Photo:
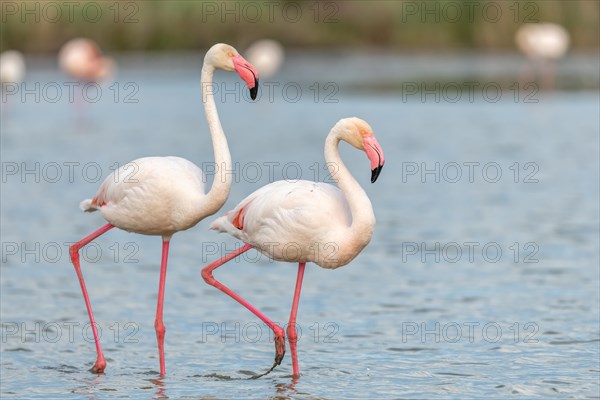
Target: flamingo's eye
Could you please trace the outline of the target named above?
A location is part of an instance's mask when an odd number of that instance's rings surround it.
[[[365,129],[361,129],[360,132],[361,136],[363,136],[367,135],[367,131]]]
[[[233,52],[230,51],[227,53],[229,57],[233,57],[234,56]]]

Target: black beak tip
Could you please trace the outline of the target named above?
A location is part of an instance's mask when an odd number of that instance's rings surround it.
[[[255,100],[257,96],[258,86],[259,82],[257,78],[255,78],[254,87],[253,86],[250,90],[250,96],[252,100]]]
[[[371,181],[371,183],[375,183],[378,178],[383,167],[383,165],[381,165],[376,168],[372,170]]]

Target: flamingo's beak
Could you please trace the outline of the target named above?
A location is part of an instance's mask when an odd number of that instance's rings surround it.
[[[363,141],[364,149],[371,163],[371,182],[374,183],[377,179],[383,167],[384,163],[384,153],[376,139],[374,135],[371,134],[363,136]]]
[[[238,54],[234,56],[233,55],[232,59],[235,69],[243,80],[246,82],[247,86],[250,91],[250,95],[252,100],[256,99],[258,87],[259,80],[258,79],[258,73],[254,67],[240,55]]]

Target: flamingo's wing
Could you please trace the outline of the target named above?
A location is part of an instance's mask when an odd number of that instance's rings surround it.
[[[122,166],[106,177],[100,186],[96,195],[91,199],[85,199],[80,203],[80,207],[83,211],[90,212],[98,210],[110,201],[117,202],[126,196],[127,189],[136,184],[140,184],[138,173],[140,170],[140,165],[147,167],[144,159],[137,159]]]
[[[244,226],[243,224],[246,213],[250,205],[255,199],[268,197],[269,193],[277,188],[284,181],[277,181],[263,187],[255,191],[244,199],[232,210],[227,212],[224,216],[220,217],[211,223],[210,229],[228,233],[235,237],[241,239],[240,234]]]
[[[340,191],[335,187],[327,184],[305,181],[290,182],[286,181],[277,181],[259,189],[240,202],[235,208],[213,222],[210,228],[222,232],[226,232],[247,243],[254,244],[272,242],[309,241],[318,238],[321,231],[327,231],[328,227],[339,225],[349,225],[351,221],[348,205]]]
[[[141,201],[147,207],[153,206],[155,210],[161,205],[157,203],[166,202],[173,203],[167,197],[182,197],[186,194],[194,193],[201,196],[204,192],[204,184],[205,178],[202,171],[196,165],[185,159],[177,157],[144,157],[125,164],[106,177],[93,198],[84,200],[79,204],[82,210],[90,212],[95,211],[108,204],[118,204],[128,199],[130,208],[141,208],[140,204],[135,205],[137,201]]]

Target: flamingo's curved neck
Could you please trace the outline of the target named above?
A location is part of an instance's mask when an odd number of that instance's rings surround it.
[[[338,147],[341,139],[334,128],[327,137],[325,144],[325,149],[324,154],[330,174],[344,195],[349,205],[352,217],[352,221],[351,225],[340,240],[355,249],[361,250],[369,242],[373,232],[375,224],[375,218],[370,200],[363,189],[351,174],[341,159],[339,153]]]
[[[202,213],[204,217],[214,214],[220,209],[227,199],[230,191],[232,181],[231,174],[227,173],[231,168],[231,158],[227,142],[219,117],[213,95],[213,76],[215,67],[205,62],[203,66],[201,76],[202,94],[206,117],[211,135],[213,145],[215,164],[215,176],[210,190],[207,194],[207,201],[203,207]]]

